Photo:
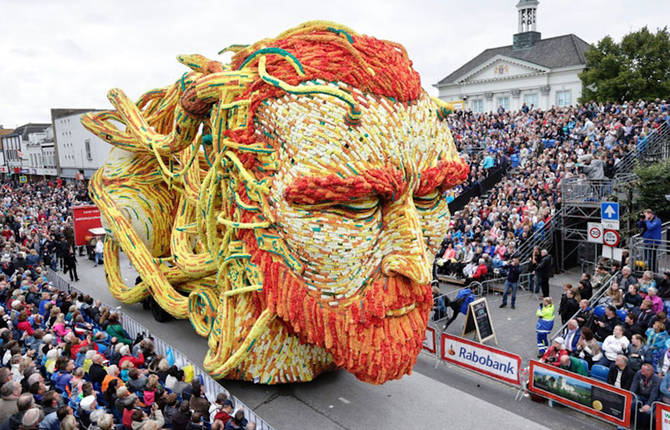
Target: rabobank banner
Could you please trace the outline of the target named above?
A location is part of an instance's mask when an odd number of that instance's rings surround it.
[[[462,338],[448,334],[442,334],[441,343],[442,359],[448,362],[511,384],[518,385],[520,384],[519,374],[520,370],[521,360],[520,356],[487,345],[481,344]]]

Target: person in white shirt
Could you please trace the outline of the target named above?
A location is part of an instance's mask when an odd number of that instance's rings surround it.
[[[598,363],[607,367],[610,367],[615,361],[618,355],[623,354],[624,356],[630,343],[628,339],[623,334],[624,331],[622,325],[616,325],[612,335],[606,337],[602,346],[603,356]]]
[[[96,267],[102,262],[104,247],[103,241],[99,238],[98,238],[96,242],[95,249],[95,266],[93,267]]]

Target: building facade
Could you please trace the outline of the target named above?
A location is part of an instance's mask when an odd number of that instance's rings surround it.
[[[39,173],[29,171],[32,155],[41,153],[39,142],[45,135],[45,131],[49,124],[39,124],[29,123],[16,128],[12,133],[2,136],[2,151],[4,159],[4,166],[3,173],[16,174],[37,174]]]
[[[97,110],[91,109],[51,109],[54,134],[55,152],[60,176],[64,178],[82,179],[81,175],[86,178],[90,178],[96,170],[103,165],[111,148],[109,144],[86,130],[81,123],[82,114]]]
[[[576,104],[582,92],[582,85],[578,75],[583,71],[586,65],[584,54],[591,46],[572,33],[543,40],[537,29],[537,0],[520,0],[516,7],[518,11],[518,32],[513,35],[513,45],[487,49],[437,83],[440,99],[450,102],[462,101],[466,109],[476,112],[488,112],[503,108],[507,110],[518,110],[525,104],[529,107],[548,109],[554,106],[567,106]]]

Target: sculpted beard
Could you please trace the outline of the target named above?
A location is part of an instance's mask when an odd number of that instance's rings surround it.
[[[368,282],[361,298],[342,308],[332,307],[308,294],[309,289],[304,281],[282,262],[273,261],[269,253],[254,247],[257,251],[252,253],[252,261],[260,266],[264,275],[263,290],[268,307],[281,318],[289,329],[297,334],[302,342],[323,347],[332,355],[336,365],[343,367],[364,382],[382,383],[389,379],[397,379],[410,372],[421,349],[428,317],[432,304],[430,285],[419,285],[400,275],[385,276],[378,269]]]

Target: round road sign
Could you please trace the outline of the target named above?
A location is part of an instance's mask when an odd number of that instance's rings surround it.
[[[602,230],[601,228],[597,227],[591,227],[588,233],[590,238],[591,238],[594,240],[598,240],[601,238]]]
[[[620,240],[620,237],[618,232],[614,230],[604,230],[603,235],[603,244],[612,247],[614,247],[618,245]]]

